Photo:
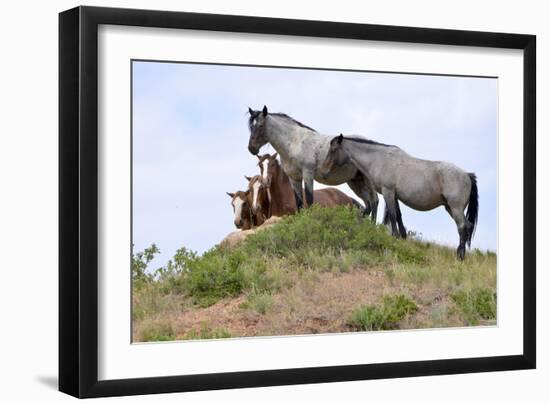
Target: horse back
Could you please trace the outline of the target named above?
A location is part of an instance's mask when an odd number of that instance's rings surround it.
[[[353,206],[354,204],[353,199],[341,191],[335,188],[325,188],[323,189],[314,191],[314,202],[322,206],[327,207],[334,207],[340,205],[346,205]]]

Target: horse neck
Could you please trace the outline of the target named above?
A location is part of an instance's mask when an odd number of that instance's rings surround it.
[[[269,141],[276,151],[280,154],[283,159],[289,156],[291,149],[291,145],[303,137],[303,134],[300,126],[286,120],[286,119],[271,115],[268,115],[268,119],[266,121],[266,135]]]
[[[381,145],[357,142],[350,140],[348,140],[343,143],[344,149],[350,158],[353,164],[357,165],[358,157],[361,156],[360,162],[361,167],[366,168],[369,172],[379,163],[379,159],[385,157],[390,150],[390,147]]]
[[[269,192],[265,189],[263,187],[260,191],[261,193],[260,202],[262,209],[261,209],[264,216],[266,218],[270,217],[270,197],[269,199],[267,192]]]
[[[247,230],[251,229],[253,224],[252,221],[253,220],[252,216],[249,212],[245,212],[247,213],[242,215],[245,217],[242,217],[243,223],[241,230]]]
[[[277,168],[275,176],[272,179],[270,187],[271,199],[271,215],[279,216],[284,213],[289,213],[288,211],[295,203],[294,193],[288,177],[284,172],[280,164],[277,164]]]

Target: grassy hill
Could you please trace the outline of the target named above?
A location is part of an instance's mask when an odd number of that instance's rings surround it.
[[[217,246],[200,256],[182,247],[167,265],[152,272],[146,268],[158,250],[155,245],[133,256],[133,325],[134,341],[150,341],[271,335],[280,335],[479,325],[496,324],[496,253],[470,250],[464,262],[456,261],[454,249],[415,239],[399,240],[390,236],[386,228],[360,216],[358,210],[346,207],[326,208],[314,206],[250,236],[234,249]]]

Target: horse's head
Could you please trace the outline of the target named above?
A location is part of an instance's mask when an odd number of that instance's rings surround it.
[[[338,136],[333,138],[330,143],[330,147],[328,152],[321,166],[321,174],[323,178],[326,178],[334,168],[345,164],[350,160],[346,153],[343,149],[342,143],[344,139],[343,135],[341,134]]]
[[[266,134],[266,120],[268,115],[268,111],[266,106],[264,106],[262,111],[255,111],[249,108],[249,115],[250,113],[249,124],[250,136],[249,140],[248,149],[252,155],[257,155],[261,147],[265,145],[268,141]]]
[[[269,202],[267,196],[266,187],[262,185],[261,175],[257,175],[253,177],[244,176],[249,182],[248,187],[250,206],[253,215],[257,216],[261,213],[262,209],[267,208]]]
[[[237,228],[245,230],[252,228],[251,217],[251,212],[249,200],[249,190],[246,191],[237,191],[233,193],[226,192],[232,200],[231,203],[233,208],[234,214],[234,223]]]
[[[279,166],[277,159],[278,153],[273,154],[275,155],[266,154],[261,156],[257,156],[259,161],[258,165],[260,168],[260,173],[261,181],[262,185],[269,188],[271,184],[272,179],[276,177]]]

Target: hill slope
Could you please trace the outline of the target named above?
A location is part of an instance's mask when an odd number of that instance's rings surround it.
[[[358,211],[347,207],[325,208],[314,206],[250,236],[234,248],[218,246],[199,256],[182,247],[166,266],[152,273],[147,271],[147,264],[158,250],[155,246],[133,257],[133,325],[134,341],[144,341],[339,332],[494,324],[496,320],[496,256],[493,252],[469,251],[464,262],[456,261],[454,249],[416,240],[399,240],[390,236],[385,228],[361,217]]]

